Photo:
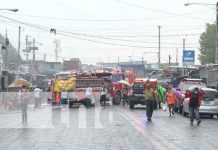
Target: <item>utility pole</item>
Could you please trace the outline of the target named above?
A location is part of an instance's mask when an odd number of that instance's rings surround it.
[[[18,55],[20,58],[20,43],[21,31],[21,26],[19,26],[18,37]]]
[[[216,54],[215,59],[215,63],[218,64],[218,1],[216,4],[216,51],[215,56]]]
[[[34,75],[35,73],[35,39],[33,37],[33,43],[32,48],[33,52],[32,65],[32,71]],[[31,79],[32,81],[32,78]]]
[[[176,65],[179,66],[178,59],[178,49],[176,49]]]
[[[118,55],[118,60],[117,69],[119,69],[119,67],[120,57]]]
[[[35,46],[35,39],[33,37],[33,50],[32,48],[33,52],[33,65],[35,65],[35,49],[36,51]]]
[[[5,50],[6,57],[5,55],[5,69],[7,72],[8,68],[8,48],[9,42],[7,34],[7,30],[6,28],[6,32],[5,45],[6,45],[5,48],[6,52]]]
[[[144,79],[145,74],[144,61],[144,57],[142,55],[142,76]]]
[[[187,75],[187,66],[186,64],[186,69],[184,73],[184,55],[183,57],[183,75]],[[186,40],[187,39],[183,38],[183,54],[185,50],[185,44]]]
[[[28,54],[29,56],[28,51],[28,35],[26,35],[26,50],[25,48],[26,56],[26,61],[28,61]]]
[[[185,42],[186,42],[185,38],[183,38],[183,52],[185,49]],[[184,65],[184,60],[183,61],[183,67]],[[184,55],[183,58],[184,59]]]
[[[183,50],[185,50],[185,45],[186,47],[185,43],[186,45],[186,40],[187,39],[183,38]]]
[[[160,53],[160,48],[161,50],[160,43],[160,32],[161,26],[157,26],[158,28],[158,39],[159,37],[158,43],[159,47],[158,45],[159,49],[158,54],[158,70],[160,70],[160,62],[161,64],[160,60],[160,56],[161,58]]]
[[[169,68],[170,70],[171,62],[171,56],[169,54]]]
[[[46,60],[46,54],[44,54],[44,63]]]

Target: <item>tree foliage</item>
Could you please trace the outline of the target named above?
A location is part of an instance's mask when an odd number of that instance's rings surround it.
[[[18,56],[18,52],[17,51],[10,42],[9,44],[7,49],[8,51],[8,64],[12,63],[16,63],[17,64],[22,63],[22,60],[20,56]],[[6,41],[4,37],[1,35],[0,36],[0,42],[4,47],[5,45]],[[10,39],[8,40],[10,41]],[[4,55],[3,57],[5,57]]]
[[[206,31],[201,34],[199,42],[200,44],[200,52],[199,59],[201,63],[202,64],[215,63],[215,57],[216,51],[215,53],[216,47],[216,25],[214,24],[207,24],[206,27]]]

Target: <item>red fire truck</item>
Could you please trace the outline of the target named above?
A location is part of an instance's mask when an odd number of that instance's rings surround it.
[[[100,72],[91,74],[94,76],[98,76],[96,77],[101,78],[104,80],[104,85],[107,87],[109,96],[108,101],[111,97],[114,105],[118,104],[116,105],[120,104],[122,97],[122,95],[123,87],[121,83],[118,82],[121,80],[127,80],[131,85],[133,84],[135,80],[135,76],[131,71],[127,71],[124,73],[120,72],[119,70],[116,70],[110,73],[108,72]]]
[[[51,83],[52,87],[52,91],[51,91],[53,102],[58,103],[62,102],[61,101],[60,94],[61,96],[61,91],[54,91],[54,85],[57,80],[69,80],[73,75],[75,79],[73,82],[75,82],[74,88],[68,91],[68,101],[69,107],[72,107],[75,103],[79,103],[84,105],[87,106],[89,105],[90,106],[94,105],[96,101],[97,101],[101,98],[99,96],[100,90],[101,88],[104,83],[102,78],[95,77],[87,74],[71,74],[65,75],[67,74],[62,75],[60,74],[56,74],[56,76],[54,80],[53,79]],[[86,90],[88,87],[92,88],[92,92],[91,97],[87,97],[86,94]]]

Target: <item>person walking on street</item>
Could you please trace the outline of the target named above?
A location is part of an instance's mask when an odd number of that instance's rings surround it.
[[[128,106],[128,101],[129,87],[127,85],[123,85],[123,91],[122,89],[123,97],[123,106],[124,106],[126,102]]]
[[[101,87],[100,94],[100,102],[101,106],[103,102],[104,107],[105,105],[107,93],[107,90],[105,86],[104,85],[102,89]]]
[[[157,88],[157,97],[158,105],[159,109],[162,109],[161,104],[162,102],[163,104],[164,96],[164,88],[160,85],[158,85]]]
[[[41,94],[42,90],[39,88],[35,88],[34,91],[34,102],[35,106],[34,107],[36,108],[40,106],[41,106]]]
[[[27,94],[28,91],[26,86],[22,86],[21,95],[21,101],[20,106],[21,104],[22,119],[22,123],[27,123],[27,115],[28,101],[28,92]]]
[[[153,113],[154,106],[153,106],[156,99],[156,90],[154,88],[150,88],[148,84],[147,85],[146,87],[145,85],[145,89],[144,93],[146,102],[146,111],[147,121],[151,121],[151,120]]]
[[[173,92],[171,87],[170,86],[166,95],[166,98],[169,109],[169,116],[173,116],[172,115],[174,116],[174,107],[176,102],[174,93]]]
[[[188,97],[190,100],[189,99],[190,113],[190,124],[193,125],[194,118],[196,118],[197,122],[197,125],[200,125],[201,121],[199,114],[199,108],[201,104],[201,100],[202,96],[206,93],[201,89],[200,89],[197,87],[196,87],[192,90],[194,91],[187,91],[185,95],[187,99]]]
[[[91,87],[89,86],[91,85],[87,85],[86,94],[86,103],[87,107],[91,107],[90,106],[92,102],[92,95],[93,95],[92,91],[93,91]]]

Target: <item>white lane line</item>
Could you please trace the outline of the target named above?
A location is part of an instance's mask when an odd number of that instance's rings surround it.
[[[168,142],[165,138],[160,136],[156,131],[152,131],[154,132],[147,130],[145,131],[146,126],[151,125],[152,125],[152,121],[151,123],[147,123],[145,119],[145,124],[142,123],[141,118],[138,117],[133,114],[129,111],[124,110],[126,111],[125,113],[121,113],[121,116],[126,119],[126,120],[130,122],[130,124],[146,138],[146,140],[150,140],[149,141],[152,145],[154,149],[167,150],[172,150],[174,149],[172,145],[169,143]]]

